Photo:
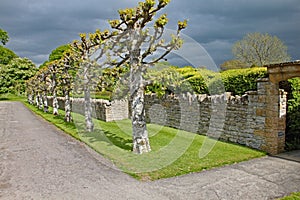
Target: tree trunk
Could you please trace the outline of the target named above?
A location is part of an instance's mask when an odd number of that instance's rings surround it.
[[[71,105],[70,100],[69,91],[66,91],[65,94],[65,121],[68,122],[72,122],[71,109]]]
[[[45,91],[43,94],[43,104],[44,112],[47,113],[48,111],[48,101],[47,96]]]
[[[53,109],[53,115],[58,115],[59,114],[58,111],[59,107],[57,97],[56,91],[54,91],[53,94],[53,105],[52,103]]]
[[[91,103],[90,90],[88,86],[85,86],[84,89],[84,98],[85,102],[84,100],[85,115],[86,129],[88,132],[92,132],[94,128],[94,125],[92,119],[92,108]]]
[[[43,95],[41,94],[39,94],[39,102],[38,106],[41,111],[43,108],[43,102],[44,104],[43,99]]]
[[[29,103],[29,104],[33,105],[34,103],[33,98],[33,94],[28,94],[27,98]]]
[[[151,151],[146,124],[145,114],[144,99],[144,85],[140,84],[137,89],[132,96],[132,119],[133,139],[133,152],[139,154],[145,153]]]
[[[56,86],[57,88],[56,79],[56,74],[57,73],[53,72],[52,77],[52,88],[53,100],[52,104],[53,108],[53,115],[58,115],[59,113],[58,111],[59,107],[57,97]]]
[[[131,35],[131,39],[132,45],[130,51],[130,62],[131,66],[130,77],[130,93],[132,104],[132,119],[133,141],[133,152],[139,154],[145,153],[151,151],[146,124],[145,114],[144,97],[144,90],[143,67],[141,61],[141,57],[140,53],[141,51],[138,42],[140,38],[140,30],[134,30]]]
[[[94,130],[94,125],[92,119],[92,109],[90,91],[90,77],[89,79],[90,71],[92,66],[87,62],[85,63],[83,63],[83,72],[84,78],[83,76],[84,92],[84,103],[85,115],[86,131],[91,132]],[[88,56],[86,55],[84,55],[84,60],[86,61],[88,60]]]
[[[35,96],[35,103],[38,108],[39,106],[39,96],[38,92]]]

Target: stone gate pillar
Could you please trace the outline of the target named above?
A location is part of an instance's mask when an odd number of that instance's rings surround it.
[[[264,138],[265,142],[261,149],[272,155],[274,155],[284,151],[285,141],[285,128],[286,118],[285,111],[283,111],[286,107],[286,95],[283,91],[279,90],[279,83],[274,83],[270,82],[268,78],[258,80],[258,96],[259,102],[262,106],[257,113],[257,116],[265,118],[265,122],[264,129],[259,131],[260,135]]]

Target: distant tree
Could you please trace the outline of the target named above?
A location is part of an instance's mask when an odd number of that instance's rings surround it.
[[[287,52],[287,47],[278,37],[269,35],[268,33],[263,34],[261,33],[251,33],[246,35],[243,39],[237,42],[233,46],[232,51],[236,59],[250,66],[254,65],[259,66],[263,66],[267,64],[283,62],[289,61],[291,59]]]
[[[9,49],[4,47],[0,45],[0,64],[6,65],[13,59],[18,57],[14,52]]]
[[[61,60],[59,59],[63,58],[64,54],[67,50],[70,50],[71,46],[70,48],[70,44],[64,44],[66,45],[62,45],[58,47],[51,52],[49,56],[49,62],[57,60]]]
[[[24,94],[25,90],[25,81],[29,79],[33,76],[34,76],[37,70],[37,69],[34,63],[30,60],[26,58],[13,58],[15,59],[11,60],[9,64],[4,66],[2,64],[0,75],[0,93],[9,93]]]
[[[9,37],[7,32],[2,29],[0,29],[0,42],[4,45],[9,41]]]
[[[223,71],[233,69],[237,69],[248,68],[249,66],[241,61],[239,60],[228,60],[221,64],[221,70]]]
[[[61,91],[62,89],[65,99],[65,116],[64,120],[67,122],[71,122],[73,119],[72,120],[71,109],[71,105],[70,94],[74,87],[74,79],[75,77],[74,72],[78,71],[76,62],[77,62],[76,58],[73,55],[71,49],[70,51],[66,51],[63,58],[61,59],[56,63],[58,68],[56,73],[57,77],[57,86]]]
[[[52,105],[53,109],[53,113],[54,115],[58,115],[59,109],[58,111],[59,107],[57,97],[57,93],[58,81],[57,79],[59,71],[59,67],[57,63],[59,61],[53,61],[49,63],[48,68],[48,84],[50,88],[50,91],[52,95],[53,99],[53,103]]]

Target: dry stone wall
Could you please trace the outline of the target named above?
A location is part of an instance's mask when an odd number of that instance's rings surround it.
[[[119,120],[128,119],[128,111],[129,113],[128,105],[128,101],[126,100],[117,100],[111,101],[99,99],[92,99],[92,103],[93,117],[107,122],[112,121]],[[71,103],[72,111],[76,113],[83,114],[84,116],[84,99],[82,98],[71,98]],[[63,97],[58,97],[58,101],[59,107],[60,109],[64,109],[65,105],[65,98]],[[51,107],[53,101],[53,97],[48,97],[48,103]]]
[[[146,114],[148,122],[176,128],[201,134],[207,135],[211,137],[245,145],[257,149],[261,149],[265,142],[264,137],[254,134],[254,130],[263,129],[265,122],[265,118],[256,116],[257,109],[259,105],[257,92],[249,92],[242,97],[238,96],[232,96],[229,92],[222,95],[209,96],[207,95],[185,95],[178,97],[174,96],[170,96],[159,98],[155,95],[148,96],[145,98],[146,108]]]
[[[285,139],[286,101],[286,93],[279,89],[279,85],[273,83],[267,78],[258,80],[257,87],[257,91],[250,91],[242,96],[233,96],[229,93],[211,96],[207,95],[192,95],[190,94],[178,96],[166,96],[160,99],[155,95],[146,95],[145,100],[146,118],[148,122],[201,134],[211,137],[248,146],[257,149],[263,150],[271,154],[276,154],[284,151]],[[110,121],[128,119],[130,115],[130,103],[126,100],[115,101],[99,100],[92,100],[93,113],[93,117],[105,121]],[[73,112],[84,114],[84,99],[71,99],[72,109]],[[58,98],[59,107],[64,109],[64,98]],[[48,97],[48,104],[52,105],[52,97]]]

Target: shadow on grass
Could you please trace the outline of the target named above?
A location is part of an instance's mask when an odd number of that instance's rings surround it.
[[[123,138],[112,132],[111,131],[103,130],[99,128],[95,128],[93,132],[86,132],[84,123],[77,123],[76,126],[80,133],[81,133],[80,136],[88,139],[88,143],[92,144],[94,143],[101,142],[105,142],[109,144],[109,145],[113,145],[119,147],[119,148],[127,151],[132,149],[132,140]]]
[[[0,97],[0,101],[8,101],[10,99],[5,97]]]
[[[131,150],[132,148],[132,140],[128,139],[123,139],[125,138],[120,137],[116,134],[109,131],[97,129],[94,132],[90,133],[84,132],[83,136],[89,138],[88,141],[91,144],[99,142],[105,142],[118,147],[124,150]]]

